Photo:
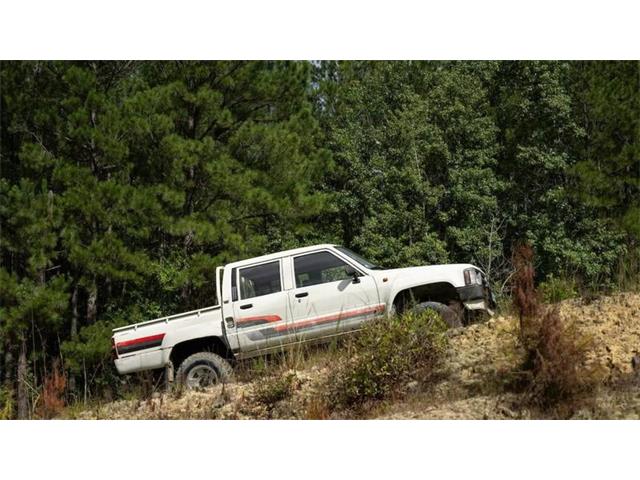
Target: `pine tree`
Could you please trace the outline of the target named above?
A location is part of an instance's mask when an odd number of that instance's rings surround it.
[[[576,62],[572,64],[572,94],[575,116],[585,133],[584,137],[575,145],[579,160],[571,170],[578,180],[574,190],[580,201],[594,209],[605,219],[608,229],[624,232],[627,253],[619,258],[619,283],[623,285],[640,274],[640,64],[634,61],[620,62]]]
[[[132,172],[141,183],[158,192],[163,217],[156,233],[157,271],[166,281],[165,289],[180,290],[180,299],[174,299],[182,307],[200,305],[213,294],[213,267],[233,259],[246,257],[296,244],[296,237],[307,228],[306,223],[322,207],[322,197],[311,189],[323,171],[327,156],[317,143],[318,127],[311,114],[307,91],[309,68],[306,64],[277,62],[175,62],[145,64],[142,69],[145,88],[129,99],[126,108],[131,119],[132,147],[131,155],[137,167]]]

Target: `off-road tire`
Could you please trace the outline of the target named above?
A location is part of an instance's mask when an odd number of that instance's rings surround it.
[[[422,302],[411,309],[417,313],[427,310],[432,310],[438,313],[443,320],[447,324],[449,328],[458,328],[463,326],[462,320],[457,312],[448,306],[437,302]]]
[[[233,368],[226,359],[212,352],[200,352],[191,355],[182,361],[176,373],[176,383],[181,387],[187,389],[195,389],[205,387],[209,385],[195,385],[189,381],[189,374],[197,368],[205,372],[209,369],[215,373],[215,381],[210,382],[210,385],[219,383],[229,383],[233,378]]]

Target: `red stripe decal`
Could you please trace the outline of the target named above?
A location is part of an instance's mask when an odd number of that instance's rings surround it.
[[[273,328],[277,331],[292,330],[323,323],[343,320],[371,313],[384,313],[385,307],[384,303],[376,306],[344,312],[337,314],[333,314],[290,324],[280,325]]]
[[[254,321],[258,321],[263,320],[269,323],[277,322],[282,320],[280,316],[276,315],[266,315],[262,316],[244,317],[238,319],[237,322],[238,324],[247,323]]]
[[[161,342],[164,337],[165,333],[144,337],[139,338],[117,343],[116,346],[118,348],[134,345],[147,342],[160,340]]]

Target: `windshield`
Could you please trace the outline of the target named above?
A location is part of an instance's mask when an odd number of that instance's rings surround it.
[[[363,266],[368,269],[381,269],[383,268],[373,263],[368,261],[364,258],[356,253],[347,248],[339,246],[334,247],[341,252],[348,256]]]

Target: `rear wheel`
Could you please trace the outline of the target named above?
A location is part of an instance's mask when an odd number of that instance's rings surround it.
[[[435,302],[423,302],[413,307],[412,311],[419,313],[427,310],[431,310],[437,312],[447,325],[451,328],[463,327],[461,316],[460,314],[450,307],[441,303]]]
[[[217,354],[210,352],[199,352],[188,357],[181,363],[176,374],[176,379],[178,384],[188,389],[198,389],[205,388],[220,383],[225,383],[231,380],[233,375],[233,370],[229,362]]]

